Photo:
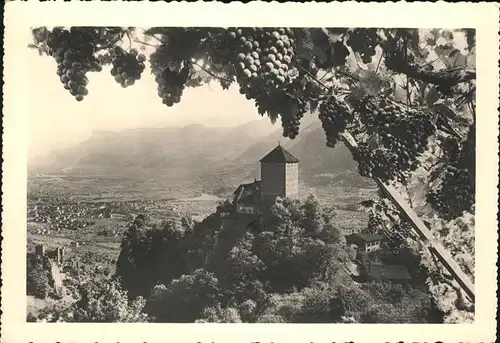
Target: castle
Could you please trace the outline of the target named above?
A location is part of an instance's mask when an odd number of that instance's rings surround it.
[[[298,177],[298,166],[299,160],[279,144],[279,145],[260,160],[261,168],[261,180],[256,180],[252,183],[242,184],[234,191],[233,206],[234,210],[239,214],[262,214],[273,205],[277,197],[287,197],[291,198],[298,197],[299,190]]]

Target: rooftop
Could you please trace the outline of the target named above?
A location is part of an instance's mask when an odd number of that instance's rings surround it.
[[[235,194],[240,192],[251,192],[260,190],[260,180],[255,180],[255,181],[250,183],[240,184],[236,190],[232,193]]]
[[[277,146],[277,147],[270,152],[264,157],[259,161],[262,163],[298,163],[299,161],[298,159],[280,145]]]
[[[388,265],[376,263],[370,263],[367,270],[369,275],[373,278],[379,280],[410,280],[411,277],[407,270],[405,266],[401,265]]]
[[[355,233],[349,236],[352,236],[350,237],[356,236],[360,238],[366,242],[380,241],[381,240],[384,238],[382,235],[375,235],[364,233]]]
[[[233,192],[234,196],[234,203],[238,202],[243,204],[250,205],[255,204],[260,196],[260,180],[256,180],[250,183],[242,184]]]

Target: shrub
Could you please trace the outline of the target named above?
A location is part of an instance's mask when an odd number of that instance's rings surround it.
[[[48,295],[52,288],[50,285],[51,282],[50,273],[43,258],[43,257],[31,255],[32,256],[28,255],[27,260],[27,294],[32,295],[40,299],[45,299]]]

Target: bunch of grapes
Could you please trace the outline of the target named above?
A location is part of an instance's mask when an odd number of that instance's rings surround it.
[[[94,40],[94,33],[92,28],[78,27],[72,27],[70,30],[55,28],[49,35],[47,42],[51,54],[57,63],[57,72],[63,85],[77,101],[82,101],[84,97],[89,93],[86,87],[88,83],[88,79],[85,74],[90,71],[101,71],[102,67],[94,56],[95,51]]]
[[[371,62],[373,56],[376,54],[375,47],[379,44],[381,40],[375,28],[371,29],[359,28],[361,29],[355,29],[349,32],[349,35],[346,43],[351,47],[353,51],[358,53],[362,59],[363,63],[367,64]]]
[[[232,40],[234,48],[236,62],[235,65],[237,71],[238,81],[240,84],[253,83],[260,81],[264,81],[264,85],[268,87],[279,87],[284,85],[291,80],[289,72],[292,68],[291,63],[294,57],[294,43],[292,30],[288,28],[229,28],[227,32],[228,39]]]
[[[453,138],[455,137],[445,137],[442,141],[441,143],[441,147],[443,151],[443,155],[450,161],[455,161],[458,159],[460,152],[460,148],[459,144],[456,139]]]
[[[376,177],[384,181],[397,179],[398,181],[405,176],[396,167],[398,156],[393,152],[383,147],[371,148],[369,144],[365,142],[360,142],[356,152],[352,155],[358,164],[358,169],[361,176],[368,177]]]
[[[295,101],[290,104],[286,104],[281,113],[281,120],[283,131],[283,136],[288,138],[293,139],[299,134],[300,121],[303,117],[306,111],[305,103]]]
[[[113,56],[112,60],[112,64],[111,75],[114,76],[115,81],[120,84],[124,88],[133,85],[135,81],[140,79],[141,75],[145,68],[145,63],[146,57],[142,54],[138,54],[138,51],[135,49],[131,49],[128,53],[120,47],[115,47]]]
[[[352,116],[350,111],[346,104],[335,96],[331,96],[320,104],[319,109],[319,119],[320,119],[327,138],[326,146],[333,148],[338,140],[340,133],[344,132],[348,124],[351,120]]]
[[[185,84],[188,78],[190,69],[187,63],[179,72],[169,67],[165,68],[162,73],[156,76],[155,81],[157,82],[157,86],[158,94],[164,104],[170,107],[175,103],[179,103],[182,95],[185,88]]]
[[[429,137],[435,133],[436,128],[432,121],[432,113],[427,111],[420,111],[395,102],[390,99],[379,99],[375,98],[356,108],[362,123],[367,127],[368,131],[375,132],[379,140],[377,147],[372,147],[367,143],[360,143],[358,153],[356,157],[361,175],[370,177],[374,176],[386,181],[395,179],[404,183],[409,172],[416,170],[419,164],[418,157],[426,150]]]
[[[475,204],[475,127],[471,125],[466,139],[461,145],[457,158],[450,163],[443,172],[441,179],[441,183],[427,194],[427,200],[435,210],[437,210],[442,217],[448,220],[454,219],[462,215],[464,211],[472,212]]]
[[[297,136],[299,132],[300,122],[307,110],[306,104],[303,100],[291,97],[286,93],[277,89],[268,91],[255,85],[251,86],[247,84],[245,85],[240,85],[240,93],[244,95],[248,99],[254,99],[259,114],[262,116],[267,113],[273,122],[279,118],[280,118],[283,130],[283,136],[293,139]]]

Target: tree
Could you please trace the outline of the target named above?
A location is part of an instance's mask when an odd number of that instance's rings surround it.
[[[155,317],[157,321],[164,322],[181,322],[192,323],[203,316],[203,311],[207,308],[217,308],[220,304],[220,287],[219,282],[213,273],[198,269],[191,274],[182,276],[178,279],[173,280],[165,289],[163,292],[157,292],[154,297],[149,299],[145,311]]]
[[[475,34],[474,30],[438,30],[353,28],[349,29],[311,28],[202,28],[184,27],[168,28],[154,27],[141,32],[134,28],[106,27],[81,27],[47,29],[43,27],[33,29],[34,47],[52,56],[58,63],[57,72],[64,87],[80,102],[88,92],[88,79],[85,74],[90,71],[99,72],[106,65],[111,64],[110,73],[122,87],[132,86],[139,80],[148,62],[158,84],[158,94],[164,104],[170,106],[180,102],[185,87],[197,87],[215,80],[225,89],[236,83],[245,97],[254,100],[259,114],[268,116],[272,122],[281,121],[284,136],[293,139],[299,134],[300,119],[308,112],[316,113],[323,125],[328,146],[333,147],[339,139],[357,141],[356,145],[349,145],[361,175],[392,183],[404,190],[415,173],[423,172],[430,187],[426,199],[437,215],[447,220],[458,218],[465,212],[474,213],[475,186]],[[141,54],[121,43],[124,38],[140,42],[142,47],[153,48],[151,54]],[[464,50],[456,45],[456,36],[462,36],[466,42]],[[141,42],[146,36],[150,42]]]
[[[184,249],[179,243],[192,228],[186,225],[189,221],[176,217],[167,219],[157,223],[148,223],[143,216],[134,220],[124,237],[122,241],[121,250],[117,263],[116,275],[121,278],[124,286],[132,296],[141,295],[145,297],[149,296],[152,287],[158,282],[167,283],[188,271],[184,261]]]
[[[147,316],[141,312],[145,305],[145,301],[141,296],[133,300],[129,300],[127,293],[121,286],[120,282],[115,279],[111,279],[106,282],[92,281],[80,285],[80,298],[71,308],[74,320],[78,322],[147,322]]]
[[[29,253],[27,256],[27,294],[32,295],[40,299],[45,299],[53,289],[53,283],[52,276],[50,272],[50,263],[48,259],[44,256],[37,255]]]
[[[428,295],[423,294],[413,295],[397,285],[372,282],[360,285],[342,286],[338,289],[338,292],[334,299],[339,303],[340,311],[335,314],[338,316],[352,316],[356,322],[369,323],[418,323],[427,322],[428,313],[432,310],[432,304]]]
[[[71,276],[68,277],[76,287],[73,297],[77,299],[69,303],[55,303],[42,309],[37,317],[30,313],[27,319],[34,322],[127,322],[149,322],[148,316],[142,312],[146,301],[142,298],[130,299],[126,291],[121,286],[120,282],[115,278],[99,279],[87,277],[75,279]]]

